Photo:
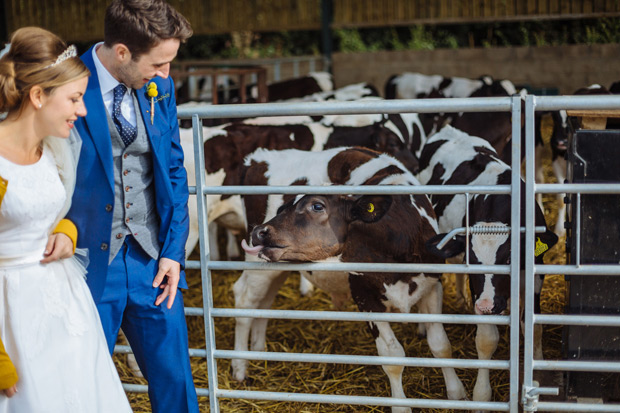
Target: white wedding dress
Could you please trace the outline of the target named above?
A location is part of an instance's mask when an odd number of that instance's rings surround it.
[[[0,203],[0,336],[18,372],[17,394],[10,399],[0,393],[0,413],[61,413],[104,412],[109,413],[132,412],[109,353],[97,311],[85,281],[85,270],[76,258],[65,259],[48,264],[40,264],[51,228],[64,205],[66,193],[52,155],[44,150],[40,160],[31,165],[18,165],[0,157],[0,176],[8,181],[6,193]]]

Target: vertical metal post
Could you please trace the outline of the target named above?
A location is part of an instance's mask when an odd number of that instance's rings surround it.
[[[536,97],[529,94],[526,98],[525,115],[525,130],[526,134],[525,147],[525,202],[524,206],[525,212],[525,243],[524,250],[525,260],[524,317],[524,341],[523,384],[522,399],[526,404],[527,390],[533,387],[533,377],[534,303],[534,288],[535,284],[534,263],[535,212],[534,153],[534,125]],[[513,316],[518,318],[518,313]]]
[[[512,97],[512,128],[511,151],[511,230],[510,238],[511,242],[511,264],[510,275],[511,279],[510,324],[510,371],[509,404],[510,412],[518,412],[519,390],[519,369],[520,313],[519,309],[520,277],[520,202],[521,196],[520,192],[521,186],[520,166],[521,162],[521,105],[522,101],[520,96],[516,95]]]
[[[202,123],[199,115],[193,115],[192,120],[195,164],[197,205],[199,230],[200,264],[202,284],[203,304],[205,331],[206,354],[210,406],[210,413],[220,413],[217,395],[218,386],[217,375],[217,365],[213,353],[215,349],[215,331],[213,318],[210,311],[213,307],[212,285],[211,272],[208,268],[207,264],[210,259],[210,251],[208,241],[208,223],[206,209],[206,198],[204,194],[205,180],[204,145]]]
[[[331,25],[333,18],[333,5],[332,0],[321,0],[321,31],[323,51],[324,67],[324,71],[331,73],[332,70],[331,65],[333,45],[332,40]]]
[[[281,64],[279,60],[275,63],[275,64],[273,68],[274,70],[274,77],[273,81],[280,81],[281,79]]]

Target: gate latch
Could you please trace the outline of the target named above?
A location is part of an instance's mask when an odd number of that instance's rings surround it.
[[[547,387],[527,386],[523,386],[522,393],[522,400],[523,410],[527,412],[536,412],[538,407],[539,395],[559,395],[559,389],[555,387]]]

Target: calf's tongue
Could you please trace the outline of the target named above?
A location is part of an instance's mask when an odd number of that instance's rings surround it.
[[[260,245],[254,247],[250,247],[247,243],[245,239],[243,239],[241,243],[241,247],[243,248],[245,252],[251,255],[258,255],[258,254],[263,247],[264,246]]]

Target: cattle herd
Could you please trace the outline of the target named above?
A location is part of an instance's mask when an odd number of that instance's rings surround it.
[[[236,120],[218,125],[203,126],[206,186],[235,185],[510,185],[511,173],[510,159],[511,113],[471,113],[344,115],[271,117]],[[463,263],[466,257],[473,264],[509,264],[510,258],[510,195],[356,195],[207,195],[211,259],[241,258],[237,237],[241,238],[246,261],[426,263]],[[414,306],[422,313],[441,314],[443,293],[439,274],[313,271],[302,273],[304,294],[315,286],[329,293],[336,309],[352,298],[361,312],[410,312]],[[385,99],[498,96],[510,96],[519,93],[509,80],[451,78],[408,73],[391,76],[384,88]],[[371,100],[382,99],[374,86],[362,83],[334,90],[330,75],[323,73],[281,83],[285,91],[279,91],[276,84],[269,86],[269,96],[292,101]],[[233,286],[235,306],[247,309],[270,308],[289,272],[245,270]],[[505,314],[509,307],[510,289],[509,274],[472,274],[468,276],[472,310],[478,315]],[[565,111],[536,114],[536,179],[542,182],[542,117],[548,115],[553,123],[550,142],[553,171],[559,182],[565,181],[568,120]],[[453,368],[442,368],[448,399],[490,401],[492,396],[488,370],[480,368],[472,395],[467,394]],[[235,330],[235,350],[265,351],[267,319],[238,318]],[[367,322],[380,356],[406,356],[402,346],[387,322]],[[553,228],[536,234],[535,262],[542,263],[544,254],[565,234],[562,195],[558,196],[558,220]],[[451,346],[441,322],[420,325],[434,357],[451,358]],[[496,325],[480,324],[477,329],[476,343],[479,359],[491,359],[499,339]],[[402,384],[403,366],[384,366],[393,397],[406,398]],[[192,129],[180,129],[190,184],[194,185]],[[472,234],[468,243],[459,235],[445,242],[444,235],[466,223],[490,230]],[[187,246],[188,255],[195,247],[198,237],[196,202],[193,198],[190,202],[191,231]],[[247,377],[247,360],[232,360],[233,377],[240,381]],[[218,226],[226,229],[227,249],[220,252],[215,237]],[[536,204],[535,226],[548,228],[542,208]],[[536,277],[535,312],[540,310],[539,302],[543,276]],[[541,332],[535,331],[535,358],[542,358]],[[576,93],[611,93],[598,85]],[[392,412],[410,412],[410,408],[394,407]]]

